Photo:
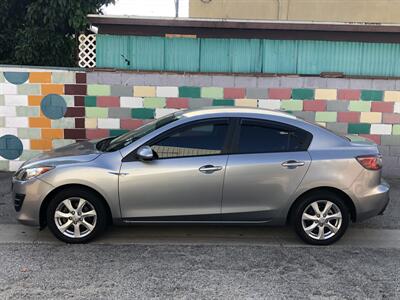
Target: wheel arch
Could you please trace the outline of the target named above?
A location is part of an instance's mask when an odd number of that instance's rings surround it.
[[[323,186],[319,187],[316,187],[311,189],[304,192],[299,196],[296,199],[292,204],[289,210],[286,218],[286,222],[287,224],[291,223],[291,220],[294,208],[306,197],[314,193],[321,192],[329,192],[335,194],[344,200],[349,210],[351,219],[354,223],[356,220],[356,208],[353,201],[349,195],[343,191],[337,188],[328,186]]]
[[[80,184],[65,184],[67,185],[62,185],[57,187],[47,194],[42,203],[40,208],[39,217],[40,228],[43,229],[42,228],[46,227],[46,211],[49,204],[51,200],[56,194],[64,190],[72,188],[77,188],[84,189],[90,192],[95,194],[103,203],[106,209],[108,218],[108,221],[111,225],[112,221],[112,215],[111,210],[109,205],[101,193],[100,193],[96,190],[88,186]]]

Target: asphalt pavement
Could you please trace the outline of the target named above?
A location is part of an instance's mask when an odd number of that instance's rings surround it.
[[[400,178],[388,180],[392,186],[391,201],[385,214],[358,224],[353,224],[342,240],[337,244],[327,247],[317,247],[306,245],[299,241],[288,227],[277,228],[246,226],[194,226],[190,225],[114,227],[110,228],[103,237],[88,245],[68,245],[55,240],[47,230],[40,231],[16,223],[9,189],[10,173],[0,173],[0,299],[42,298],[63,299],[252,299],[400,299]]]

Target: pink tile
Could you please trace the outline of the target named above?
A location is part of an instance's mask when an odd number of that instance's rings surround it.
[[[120,107],[120,101],[119,97],[113,96],[98,96],[97,99],[97,106],[102,107]]]
[[[383,113],[383,123],[392,124],[400,124],[400,114],[394,113]]]
[[[361,91],[360,90],[350,89],[339,89],[337,95],[337,99],[340,100],[359,100],[360,98]]]
[[[290,88],[269,88],[268,91],[268,98],[271,99],[291,99],[291,95],[292,91]]]
[[[361,113],[359,112],[338,112],[338,122],[351,123],[356,123],[360,122],[360,117]]]
[[[326,111],[326,101],[322,100],[305,100],[307,101],[303,101],[303,110],[306,111]]]
[[[227,99],[240,99],[245,98],[245,89],[241,88],[224,88],[224,98]]]
[[[86,131],[86,135],[87,139],[95,139],[107,137],[109,136],[109,130],[107,129],[87,129]]]
[[[364,134],[360,134],[360,136],[361,136],[370,140],[371,140],[377,144],[381,144],[381,136],[379,135]]]
[[[121,119],[120,121],[121,129],[135,129],[143,125],[145,123],[141,120],[133,119]]]
[[[187,98],[167,98],[166,103],[166,107],[169,108],[188,108],[189,106],[189,99]]]
[[[392,113],[393,113],[394,109],[394,102],[379,102],[373,101],[371,104],[371,111],[374,112]]]

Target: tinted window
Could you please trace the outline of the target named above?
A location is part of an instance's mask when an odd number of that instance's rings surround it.
[[[158,158],[166,158],[181,157],[194,156],[217,155],[222,153],[226,137],[228,127],[228,123],[224,121],[215,121],[213,122],[203,122],[189,127],[185,126],[183,129],[176,131],[169,136],[151,145]]]
[[[243,121],[241,126],[238,149],[239,153],[260,153],[281,152],[304,151],[308,148],[311,135],[303,130],[292,128],[256,121]]]

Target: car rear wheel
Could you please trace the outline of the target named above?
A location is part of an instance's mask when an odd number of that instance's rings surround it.
[[[91,240],[100,234],[106,229],[107,223],[107,212],[102,201],[95,195],[89,191],[82,189],[67,189],[58,193],[50,203],[47,210],[47,223],[51,232],[60,240],[69,243],[84,243]]]
[[[344,201],[338,196],[336,194],[320,192],[305,197],[297,206],[293,215],[295,230],[299,237],[304,241],[310,244],[317,245],[328,245],[333,243],[340,239],[346,231],[349,224],[350,216],[349,211]]]

